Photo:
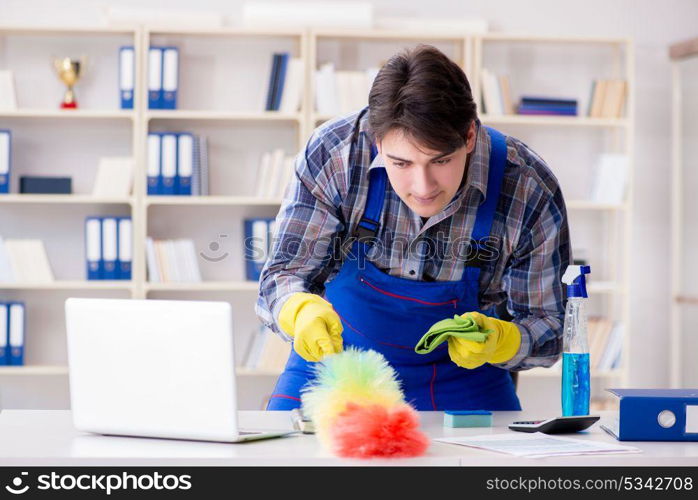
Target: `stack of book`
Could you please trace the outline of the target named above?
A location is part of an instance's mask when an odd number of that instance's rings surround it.
[[[269,373],[278,373],[282,372],[288,359],[291,348],[291,344],[285,341],[279,336],[261,325],[258,330],[253,333],[247,351],[244,363],[246,369]]]
[[[333,63],[327,63],[320,66],[315,75],[315,102],[316,110],[319,114],[328,115],[344,114],[360,110],[368,104],[368,96],[374,80],[380,68],[370,68],[364,71],[336,71]]]
[[[275,53],[272,58],[272,62],[269,74],[267,94],[265,104],[265,111],[279,111],[285,113],[294,113],[299,110],[301,103],[304,86],[304,72],[303,61],[299,58],[292,58],[289,53]]]
[[[189,239],[163,240],[155,240],[147,237],[146,244],[146,253],[148,274],[150,283],[187,282],[202,282],[195,247],[193,241]]]
[[[603,317],[589,317],[588,322],[589,347],[590,353],[590,368],[597,370],[610,370],[618,367],[622,348],[623,333],[622,324]]]
[[[518,114],[523,115],[541,115],[577,116],[577,99],[570,99],[546,97],[522,96],[520,104],[517,109]]]
[[[590,368],[595,371],[606,371],[619,368],[621,359],[623,339],[623,326],[621,322],[613,321],[607,318],[601,317],[589,317],[587,323],[588,340],[590,359]],[[550,368],[557,370],[563,369],[561,359]]]
[[[11,365],[18,366],[24,364],[25,310],[25,305],[21,302],[0,302],[0,365]]]
[[[483,67],[481,75],[482,95],[482,101],[484,105],[484,112],[491,115],[514,114],[514,110],[510,87],[509,78],[505,75],[498,76]]]
[[[263,198],[280,198],[284,195],[284,190],[291,180],[294,170],[294,156],[285,156],[283,149],[275,149],[274,151],[263,153],[257,175],[257,182],[255,190],[255,196]]]
[[[624,80],[595,80],[592,85],[591,99],[589,103],[588,116],[594,118],[621,118],[626,98],[627,90],[627,82]]]
[[[10,239],[4,240],[0,235],[0,282],[5,283],[49,283],[54,281],[54,276],[42,240],[30,240]]]
[[[186,132],[150,132],[148,136],[147,189],[147,195],[185,195],[204,196],[209,194],[209,174],[207,144],[206,138]]]

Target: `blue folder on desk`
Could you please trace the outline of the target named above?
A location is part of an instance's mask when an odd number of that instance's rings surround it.
[[[619,410],[617,418],[610,422],[605,422],[601,426],[605,431],[622,441],[698,441],[698,389],[608,389],[608,391],[619,398]]]

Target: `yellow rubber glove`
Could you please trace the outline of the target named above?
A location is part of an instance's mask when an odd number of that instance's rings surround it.
[[[459,366],[469,369],[474,369],[486,363],[501,363],[510,360],[518,352],[521,342],[521,335],[517,326],[513,323],[493,318],[477,312],[469,312],[461,316],[470,316],[478,325],[481,331],[490,330],[490,334],[485,342],[477,342],[456,337],[449,337],[448,342],[448,350],[451,360]]]
[[[327,355],[341,352],[343,348],[342,333],[343,329],[340,318],[329,303],[320,296],[310,293],[299,292],[291,296],[283,305],[279,313],[279,327],[294,339],[293,345],[297,354],[307,361],[317,362]]]

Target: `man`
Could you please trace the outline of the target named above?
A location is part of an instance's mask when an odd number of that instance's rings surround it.
[[[278,215],[273,250],[261,276],[257,314],[266,325],[293,342],[293,351],[270,399],[268,409],[283,410],[300,406],[300,390],[313,375],[312,364],[349,346],[380,351],[397,371],[407,400],[420,410],[467,409],[520,410],[509,371],[554,364],[561,351],[564,310],[560,279],[571,258],[566,211],[558,182],[540,157],[520,141],[480,125],[468,80],[461,69],[435,48],[423,45],[392,57],[377,75],[369,96],[369,107],[357,113],[333,120],[318,128],[297,160],[294,177]],[[464,314],[490,333],[484,343],[453,337],[428,354],[416,354],[415,345],[434,323]],[[504,305],[512,321],[495,318],[496,305]]]

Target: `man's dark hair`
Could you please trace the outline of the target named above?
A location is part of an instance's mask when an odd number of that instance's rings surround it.
[[[438,152],[451,152],[466,144],[467,131],[472,121],[477,117],[476,107],[468,80],[462,69],[434,46],[420,44],[416,47],[392,56],[376,76],[369,95],[369,124],[374,140],[379,141],[391,130],[400,129],[418,143]]]

